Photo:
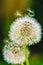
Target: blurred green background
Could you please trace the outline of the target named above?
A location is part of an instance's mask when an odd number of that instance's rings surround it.
[[[11,24],[14,19],[14,17],[12,16],[10,16],[6,18],[5,14],[3,13],[4,9],[3,10],[3,5],[5,1],[4,0],[0,0],[0,65],[12,65],[10,64],[9,64],[3,60],[2,52],[2,48],[4,44],[3,43],[3,39],[7,37],[8,32],[9,28],[10,23]],[[30,50],[30,58],[29,56],[30,65],[43,65],[43,34],[42,34],[42,38],[40,42],[38,44],[30,46],[29,48]],[[41,25],[42,27],[42,31],[43,33],[43,0],[30,0],[33,1],[32,10],[36,11],[35,12],[35,17]],[[12,14],[11,13],[11,15],[12,15]]]

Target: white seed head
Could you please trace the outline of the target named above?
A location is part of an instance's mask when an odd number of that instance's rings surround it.
[[[24,39],[26,43],[26,44],[31,45],[40,41],[42,32],[41,31],[41,26],[37,21],[37,20],[31,17],[27,16],[23,17],[21,17],[17,19],[12,23],[10,27],[9,36],[11,40],[17,42],[17,44],[22,45],[24,44]]]
[[[20,63],[25,61],[25,57],[24,50],[22,47],[19,47],[12,42],[11,42],[7,44],[6,44],[3,49],[3,53],[4,59],[5,60],[9,63],[14,64],[20,64]]]

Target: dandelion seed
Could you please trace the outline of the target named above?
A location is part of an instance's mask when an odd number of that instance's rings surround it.
[[[15,11],[17,12],[13,14],[16,16],[22,16],[21,12],[17,11]]]
[[[41,39],[41,34],[42,34],[41,30],[41,26],[37,21],[37,20],[31,17],[27,16],[23,17],[21,17],[17,19],[12,23],[10,27],[9,36],[11,40],[17,42],[17,44],[22,45],[24,45],[24,39],[26,43],[26,44],[31,45],[40,41]]]

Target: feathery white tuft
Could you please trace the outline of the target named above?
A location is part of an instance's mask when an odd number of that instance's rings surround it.
[[[25,61],[24,49],[21,47],[19,47],[12,42],[11,42],[7,44],[6,44],[3,49],[3,53],[4,59],[5,60],[9,63],[14,64],[20,64],[20,63]]]
[[[42,34],[41,30],[41,26],[37,21],[37,20],[31,17],[27,16],[23,17],[21,17],[17,19],[12,23],[10,27],[9,36],[11,40],[17,42],[17,44],[22,45],[24,44],[24,39],[26,43],[26,44],[31,45],[40,41],[41,39],[41,34]]]

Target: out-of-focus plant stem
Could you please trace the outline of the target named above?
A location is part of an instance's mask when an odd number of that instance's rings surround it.
[[[26,61],[26,65],[30,65],[29,64],[28,54],[26,46],[26,41],[24,44],[24,52]]]
[[[21,65],[24,65],[24,63],[21,63]]]

